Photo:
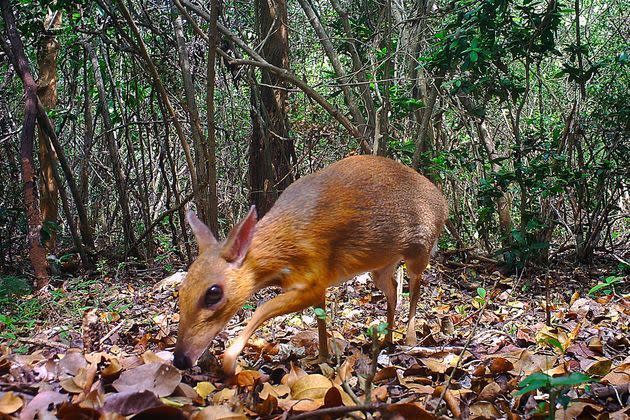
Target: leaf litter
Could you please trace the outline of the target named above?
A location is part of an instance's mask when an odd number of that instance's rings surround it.
[[[334,355],[327,363],[312,363],[317,353],[316,315],[310,310],[273,319],[257,332],[243,352],[235,378],[225,378],[220,371],[220,355],[228,342],[240,332],[256,306],[269,298],[273,291],[265,291],[254,297],[215,340],[197,368],[180,372],[171,365],[177,328],[176,289],[183,276],[181,272],[151,286],[121,282],[114,294],[117,305],[105,301],[85,311],[82,318],[70,320],[71,325],[49,322],[0,347],[0,418],[135,418],[200,419],[365,417],[400,418],[542,418],[547,414],[549,397],[556,394],[564,398],[556,402],[555,418],[622,419],[630,415],[629,297],[620,287],[615,294],[594,296],[580,295],[581,287],[566,276],[557,278],[548,304],[542,292],[522,291],[520,278],[436,264],[426,276],[431,284],[424,287],[417,318],[418,346],[404,347],[403,329],[409,302],[404,292],[394,331],[395,346],[385,347],[372,358],[372,340],[366,327],[385,319],[385,300],[371,287],[369,277],[363,275],[329,292],[327,314],[329,343]],[[546,385],[567,383],[579,373],[589,380],[555,388]],[[29,345],[26,355],[14,351],[23,342]],[[74,298],[90,299],[84,290]],[[70,288],[65,288],[69,300],[74,297]],[[368,381],[375,362],[376,367],[372,381]],[[523,387],[528,379],[532,389]]]

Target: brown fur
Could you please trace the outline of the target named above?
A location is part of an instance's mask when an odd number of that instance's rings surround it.
[[[220,244],[207,237],[208,231],[192,222],[193,229],[202,247],[199,258],[193,263],[180,291],[180,328],[176,353],[185,354],[194,362],[217,334],[254,292],[272,285],[281,286],[284,292],[258,308],[249,324],[224,355],[224,370],[233,373],[238,355],[255,329],[271,317],[300,310],[312,305],[323,305],[326,288],[364,272],[372,271],[376,286],[385,293],[388,303],[388,321],[393,328],[396,288],[392,275],[398,262],[405,259],[409,273],[412,305],[417,303],[420,278],[447,217],[447,204],[442,194],[431,182],[408,167],[389,159],[372,156],[352,156],[296,181],[282,194],[267,215],[255,225],[255,232],[249,244],[245,226],[255,222],[255,212],[232,231],[227,241]],[[204,292],[213,284],[222,285],[225,294],[223,302],[210,310],[203,306]],[[226,262],[223,255],[243,252],[242,263]],[[414,343],[413,318],[408,325],[408,343]],[[325,337],[325,324],[320,323],[320,337]],[[326,342],[320,344],[320,353],[327,353]],[[415,315],[415,306],[409,315]]]

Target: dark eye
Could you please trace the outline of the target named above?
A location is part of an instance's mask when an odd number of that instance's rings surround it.
[[[223,295],[223,291],[220,285],[212,285],[206,292],[204,301],[206,306],[211,306],[217,304],[221,299]]]

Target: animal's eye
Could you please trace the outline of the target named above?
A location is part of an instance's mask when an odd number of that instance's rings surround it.
[[[208,288],[206,292],[204,301],[206,306],[211,306],[217,304],[221,299],[223,295],[223,291],[221,286],[215,284]]]

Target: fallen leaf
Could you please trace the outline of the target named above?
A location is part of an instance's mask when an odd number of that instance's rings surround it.
[[[428,420],[435,419],[434,415],[418,405],[413,403],[400,403],[391,405],[386,408],[387,413],[397,416],[406,420]]]
[[[239,387],[244,388],[252,388],[257,380],[261,378],[261,373],[257,371],[251,370],[243,370],[236,375],[236,383]]]
[[[69,349],[64,356],[58,363],[58,374],[63,374],[65,373],[73,376],[77,375],[79,369],[87,367],[87,362],[80,349]]]
[[[278,399],[272,395],[268,395],[266,399],[261,403],[255,405],[254,410],[258,415],[265,417],[270,415],[277,410],[278,406]]]
[[[294,382],[292,386],[290,386],[291,390],[291,398],[296,400],[305,399],[313,399],[324,398],[326,393],[333,385],[332,381],[324,376],[319,374],[312,374],[303,377]]]
[[[485,401],[493,401],[501,393],[501,389],[500,385],[495,382],[491,382],[485,386],[479,394],[478,400]]]
[[[589,364],[585,369],[586,373],[592,376],[604,376],[610,372],[612,365],[612,360],[604,358],[600,358],[599,360],[596,360]]]
[[[284,397],[290,393],[290,386],[282,384],[280,385],[272,385],[267,382],[263,384],[263,387],[259,394],[260,398],[264,400],[270,395],[271,395],[277,398],[281,398]]]
[[[157,407],[150,408],[139,413],[130,418],[133,420],[153,420],[157,419],[164,420],[186,420],[187,417],[183,411],[178,408],[165,405]]]
[[[158,363],[151,363],[123,372],[117,380],[112,383],[113,387],[119,392],[140,392],[148,389],[159,397],[168,396],[173,392],[182,379],[180,372],[174,366]]]
[[[233,412],[228,406],[224,405],[215,405],[213,406],[209,406],[197,413],[191,418],[194,420],[246,420],[247,418],[245,415]]]
[[[60,419],[95,419],[100,418],[100,412],[96,409],[87,407],[83,407],[77,404],[72,404],[68,402],[63,402],[57,410],[56,417]]]
[[[214,405],[220,405],[225,402],[232,400],[232,399],[236,394],[236,389],[225,388],[215,393],[212,399]]]
[[[11,390],[0,397],[0,413],[5,414],[12,414],[18,410],[24,405],[24,401],[20,397],[15,395]]]
[[[497,357],[492,359],[490,365],[488,366],[491,372],[496,375],[508,372],[514,369],[514,365],[508,360],[502,357]]]
[[[470,409],[470,419],[486,419],[499,418],[500,414],[496,407],[490,402],[481,401],[472,404],[469,409]]]
[[[67,396],[66,396],[54,391],[43,391],[34,397],[22,411],[20,417],[21,420],[33,420],[37,414],[41,412],[47,412],[49,407],[49,406],[61,403],[67,400]]]
[[[210,394],[216,390],[216,388],[212,383],[208,382],[200,382],[193,388],[202,399],[206,399]]]
[[[135,414],[147,409],[164,405],[163,404],[152,391],[145,391],[139,392],[127,392],[113,393],[106,395],[105,401],[102,410],[119,413],[125,416]]]
[[[380,370],[376,373],[374,377],[373,382],[377,383],[383,381],[395,378],[397,377],[397,373],[396,368],[395,366],[389,366]]]
[[[281,383],[289,386],[290,387],[299,379],[307,375],[305,371],[299,367],[295,366],[291,361],[291,367],[289,373],[282,378]]]

